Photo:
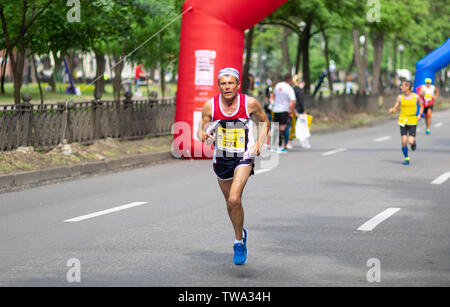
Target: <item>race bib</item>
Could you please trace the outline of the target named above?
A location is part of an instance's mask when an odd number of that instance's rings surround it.
[[[425,100],[427,101],[431,101],[432,100],[432,96],[434,95],[430,94],[425,94]]]
[[[406,123],[407,123],[408,119],[407,117],[400,116],[398,120],[398,124],[402,127],[405,127]]]
[[[237,153],[241,153],[245,152],[245,128],[228,128],[218,127],[217,134],[217,140],[216,145],[218,149],[229,152]]]

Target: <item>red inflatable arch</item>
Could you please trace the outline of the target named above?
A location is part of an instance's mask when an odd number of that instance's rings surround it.
[[[227,67],[233,67],[242,72],[242,65],[244,46],[244,31],[257,23],[288,0],[186,0],[183,5],[183,12],[191,8],[183,17],[182,21],[179,60],[178,82],[175,124],[172,130],[174,137],[172,148],[172,154],[177,157],[190,158],[212,158],[212,151],[211,146],[203,145],[198,139],[196,135],[198,124],[201,117],[201,110],[205,102],[218,93],[217,78],[218,70]]]

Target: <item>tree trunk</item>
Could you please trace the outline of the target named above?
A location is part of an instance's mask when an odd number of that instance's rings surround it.
[[[355,55],[353,55],[352,60],[349,65],[346,71],[346,77],[347,77],[352,73],[353,69],[353,68],[355,65]]]
[[[14,87],[14,100],[15,104],[19,104],[21,99],[20,95],[20,91],[21,89],[23,72],[25,56],[25,51],[22,43],[22,47],[21,49],[16,51],[12,50],[8,50],[11,65],[13,74]],[[16,53],[16,56],[13,54]]]
[[[287,69],[287,72],[290,73],[291,71],[292,65],[289,54],[288,37],[289,39],[290,30],[287,28],[283,28],[283,32],[282,49],[282,67],[283,69]]]
[[[393,73],[394,83],[393,81],[394,87],[397,87],[397,47],[398,43],[397,42],[397,36],[395,36],[393,44],[394,53],[393,62]]]
[[[2,63],[1,72],[2,73],[1,78],[1,93],[4,94],[5,94],[5,89],[4,85],[6,77],[6,71],[8,56],[8,54],[5,50],[4,55],[4,59]]]
[[[74,79],[76,74],[74,67],[75,65],[74,66],[76,52],[72,50],[68,52],[66,59],[69,70],[72,75],[73,80]]]
[[[108,63],[111,76],[113,91],[113,96],[115,101],[118,102],[120,99],[120,84],[119,82],[119,86],[117,86],[117,75],[118,71],[117,70],[119,65],[121,64],[117,64],[120,62],[120,56],[111,52],[108,42],[106,42],[106,46],[107,52],[109,59]]]
[[[306,25],[303,31],[303,35],[301,44],[303,59],[303,73],[305,85],[304,91],[306,95],[310,94],[311,83],[310,76],[309,53],[309,48],[311,37],[311,30],[313,17],[312,14],[309,14],[306,19]]]
[[[257,77],[260,81],[260,84],[263,84],[263,63],[262,59],[263,53],[263,45],[261,40],[260,39],[259,46],[257,61]],[[259,25],[259,33],[261,34],[263,33],[262,26],[263,25]]]
[[[303,40],[302,44],[302,48],[303,62],[302,67],[303,65],[303,74],[305,85],[304,91],[306,95],[310,94],[311,83],[310,76],[309,55],[309,47],[310,39],[311,38],[307,37]]]
[[[300,72],[300,65],[302,49],[301,47],[302,45],[302,37],[299,33],[298,40],[297,53],[296,57],[295,68],[296,75],[297,74]]]
[[[365,88],[365,92],[363,93],[367,94],[368,92],[368,87],[370,87],[368,77],[367,75],[367,82],[366,81],[366,73],[368,70],[368,46],[369,34],[366,30],[364,33],[365,41],[364,39],[363,50],[363,64],[364,74]],[[366,84],[366,82],[367,83],[367,87]]]
[[[149,71],[150,76],[149,77],[153,82],[155,79],[155,67],[151,67]]]
[[[383,51],[384,35],[385,34],[381,33],[374,32],[373,36],[374,54],[373,67],[372,71],[373,77],[373,93],[377,95],[380,91],[380,74],[382,59]]]
[[[87,83],[87,78],[85,68],[84,62],[85,64],[85,57],[86,55],[83,51],[81,62],[82,78],[82,83],[85,84]]]
[[[44,103],[43,93],[40,79],[37,72],[37,69],[34,56],[34,54],[32,51],[31,57],[34,73],[36,79],[38,84],[40,95],[41,105],[45,104]]]
[[[104,75],[106,66],[106,62],[104,53],[99,51],[100,50],[95,50],[96,64],[97,71],[96,75],[95,88],[94,93],[95,93],[100,96],[102,96],[104,92],[105,84],[104,79]]]
[[[14,73],[14,103],[16,104],[20,104],[21,100],[20,94],[22,83],[22,75],[19,75],[19,73]]]
[[[116,101],[120,101],[121,93],[121,83],[122,85],[121,79],[121,75],[123,67],[123,62],[119,62],[121,63],[117,64],[121,59],[122,58],[115,58],[116,65],[114,68],[114,72],[115,76],[113,82],[113,92],[114,98]]]
[[[23,46],[21,49],[17,51],[17,56],[15,59],[12,50],[10,53],[10,57],[12,65],[13,74],[14,82],[14,98],[15,104],[20,104],[21,100],[21,90],[23,73],[25,60],[25,50]]]
[[[57,53],[59,52],[51,51],[52,53],[55,64],[53,71],[53,73],[50,79],[49,85],[51,86],[51,90],[52,92],[56,92],[58,86],[57,85],[57,77],[61,71],[61,65],[66,54],[62,52],[58,58]],[[61,91],[58,87],[59,92],[61,92]]]
[[[246,95],[250,86],[249,73],[251,61],[252,47],[254,32],[254,27],[253,27],[249,29],[249,30],[246,37],[245,47],[246,51],[246,60],[244,65],[242,81],[242,93]]]
[[[165,99],[165,86],[166,88],[165,81],[165,70],[163,61],[161,61],[160,64],[160,85],[162,97],[162,99]]]
[[[120,101],[121,89],[122,82],[121,78],[121,74],[123,69],[124,64],[123,60],[125,55],[126,44],[126,40],[124,40],[123,43],[120,57],[114,57],[115,64],[114,71],[115,77],[114,75],[113,85],[114,97],[116,101]]]
[[[361,58],[359,44],[359,32],[356,28],[352,30],[353,43],[354,49],[355,63],[357,67],[357,71],[358,91],[360,93],[365,93],[366,89],[365,84],[365,72],[364,63],[362,59]]]
[[[330,64],[328,46],[328,38],[325,32],[325,30],[321,30],[325,45],[324,52],[326,63],[327,77],[329,84],[330,95],[334,94],[333,93],[333,82],[331,73],[330,68]]]
[[[160,33],[159,38],[159,45],[160,51],[159,49],[160,61],[160,83],[161,89],[162,99],[165,99],[165,86],[166,88],[165,79],[165,68],[162,47],[162,43],[163,35],[164,34]]]

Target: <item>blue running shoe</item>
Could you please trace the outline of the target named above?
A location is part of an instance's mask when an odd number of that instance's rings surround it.
[[[234,250],[234,264],[237,265],[242,265],[246,263],[247,257],[247,250],[246,246],[242,243],[235,243],[233,248]]]
[[[428,130],[427,128],[426,133],[428,135],[431,133],[429,128]]]
[[[405,159],[403,163],[401,164],[405,165],[409,165],[410,164],[410,160],[409,159]]]

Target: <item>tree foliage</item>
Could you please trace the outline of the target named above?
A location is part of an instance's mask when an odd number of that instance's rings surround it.
[[[400,43],[406,46],[404,53],[404,68],[414,70],[415,62],[442,44],[448,37],[450,26],[448,19],[450,8],[447,0],[308,0],[290,0],[261,22],[262,27],[255,27],[252,51],[259,53],[257,65],[253,64],[252,70],[258,69],[261,77],[273,77],[291,70],[302,71],[307,84],[313,84],[327,68],[327,63],[333,60],[339,70],[352,70],[355,59],[360,53],[361,45],[353,39],[355,35],[367,34],[365,51],[367,60],[357,61],[368,64],[358,68],[360,75],[364,71],[372,75],[378,83],[382,72],[388,69],[388,59],[394,59],[394,68],[399,68],[396,60]],[[120,95],[120,77],[123,60],[135,63],[142,62],[146,68],[159,68],[162,90],[167,75],[176,76],[179,45],[181,20],[180,16],[183,0],[80,0],[80,22],[70,22],[66,19],[69,8],[66,0],[0,0],[0,12],[2,31],[0,38],[0,49],[6,50],[14,67],[15,79],[15,100],[20,102],[20,90],[24,59],[33,55],[52,55],[58,68],[65,57],[78,52],[94,52],[98,61],[97,74],[100,90],[105,67],[101,65],[106,55],[112,60],[111,67],[118,79],[114,89],[116,96]],[[376,21],[370,20],[369,16],[374,4],[379,4],[380,19]]]

